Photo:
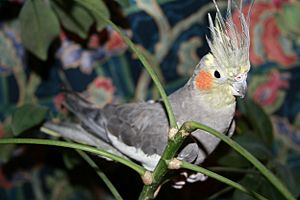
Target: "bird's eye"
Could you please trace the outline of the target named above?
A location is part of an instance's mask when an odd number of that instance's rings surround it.
[[[217,78],[221,78],[221,77],[220,73],[216,70],[215,72],[214,70],[214,77]]]

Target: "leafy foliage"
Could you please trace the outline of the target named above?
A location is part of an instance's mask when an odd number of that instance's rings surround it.
[[[70,4],[69,2],[65,1],[58,0],[54,0],[52,1],[51,2],[51,6],[57,15],[62,26],[71,32],[83,38],[86,38],[89,30],[94,21],[93,17],[87,10],[76,3]]]
[[[265,113],[263,109],[252,100],[248,98],[244,101],[240,101],[238,105],[239,105],[240,116],[237,122],[237,130],[238,134],[233,139],[246,149],[253,155],[267,165],[286,185],[294,196],[298,197],[300,193],[296,188],[300,187],[298,179],[300,172],[286,164],[280,163],[272,150],[274,143],[272,124],[270,117]],[[248,161],[235,152],[231,150],[228,154],[219,159],[219,164],[228,167],[236,167],[242,169],[250,169],[251,172],[245,174],[239,181],[240,184],[250,189],[271,199],[285,199],[262,175],[255,171]],[[247,200],[254,198],[235,189],[233,196],[233,200]]]
[[[103,2],[102,0],[90,0],[88,1],[84,1],[84,3],[82,2],[84,7],[87,8],[91,5],[92,6],[93,6],[96,12],[92,12],[92,14],[94,18],[97,25],[97,30],[99,31],[104,28],[107,24],[104,19],[108,19],[110,18],[110,14],[109,11],[106,6]],[[100,13],[101,17],[99,15]]]
[[[129,0],[113,0],[115,1],[121,5],[122,7],[126,7],[130,5]]]
[[[24,46],[31,52],[39,58],[46,61],[48,54],[48,50],[53,42],[59,35],[61,31],[60,24],[67,30],[83,38],[86,38],[92,25],[96,24],[97,31],[102,29],[107,25],[99,16],[99,15],[89,11],[82,5],[88,4],[93,5],[104,18],[109,18],[110,14],[109,11],[103,1],[99,0],[95,0],[83,1],[80,5],[74,1],[55,0],[51,1],[27,0],[24,5],[19,16],[21,25],[21,36]]]

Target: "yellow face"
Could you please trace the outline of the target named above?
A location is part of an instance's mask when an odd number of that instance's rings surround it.
[[[236,72],[231,71],[226,69],[226,71],[219,67],[216,67],[216,63],[214,61],[214,57],[210,54],[208,54],[201,63],[197,72],[197,74],[195,74],[194,83],[195,88],[201,92],[202,94],[206,94],[212,100],[217,102],[213,103],[222,103],[229,104],[234,102],[236,96],[244,97],[246,90],[246,80],[249,67],[244,67],[242,66],[238,68],[234,68]]]

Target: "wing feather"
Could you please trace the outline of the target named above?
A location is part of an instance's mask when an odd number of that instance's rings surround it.
[[[161,103],[150,103],[142,102],[140,103],[134,103],[118,105],[111,105],[107,106],[102,110],[107,119],[107,128],[108,132],[116,137],[127,145],[130,146],[134,146],[141,149],[147,154],[161,154],[167,142],[168,123],[165,110]]]

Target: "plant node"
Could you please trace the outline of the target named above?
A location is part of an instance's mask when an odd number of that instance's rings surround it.
[[[187,131],[183,129],[184,130],[181,130],[179,131],[182,137],[185,137],[191,134]]]
[[[168,133],[169,139],[173,139],[178,131],[178,129],[176,128],[171,128],[169,131],[169,135]]]
[[[151,172],[150,171],[146,171],[142,177],[143,182],[145,185],[149,185],[152,184],[153,180],[153,177]]]
[[[175,158],[174,158],[169,162],[168,167],[168,169],[180,169],[181,167],[181,163],[183,162]]]

